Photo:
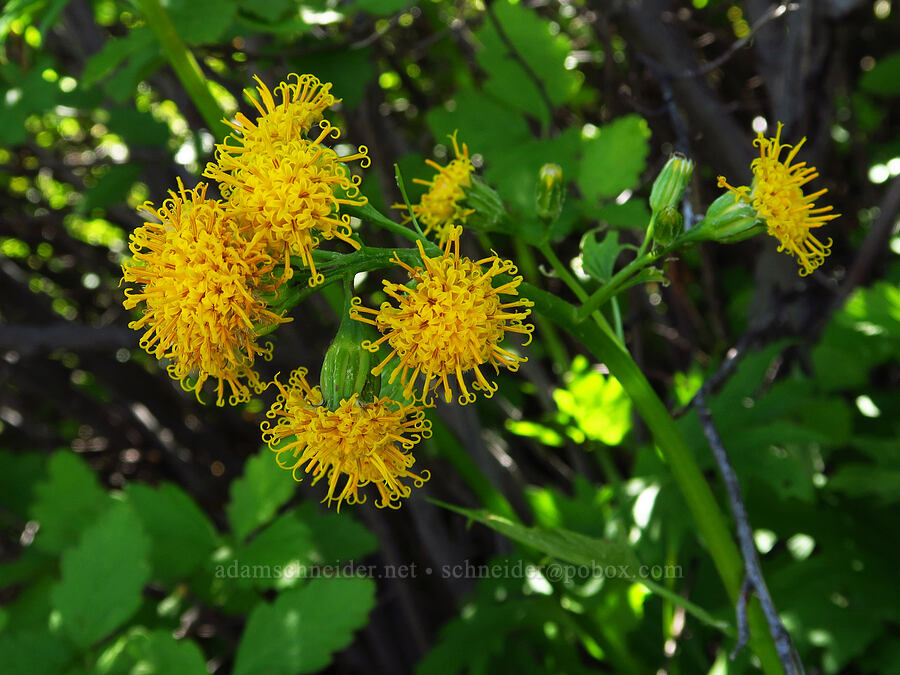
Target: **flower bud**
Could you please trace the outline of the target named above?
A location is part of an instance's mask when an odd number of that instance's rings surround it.
[[[343,399],[349,399],[355,394],[359,394],[358,400],[362,403],[372,402],[379,397],[381,378],[371,374],[373,355],[361,346],[362,342],[372,337],[371,329],[366,325],[351,319],[348,313],[342,320],[339,330],[327,351],[322,366],[320,381],[324,404],[331,410],[336,410]]]
[[[673,153],[657,177],[653,185],[649,201],[650,207],[653,213],[658,213],[668,207],[678,209],[683,193],[691,177],[694,166],[693,161],[680,153]]]
[[[752,206],[737,198],[731,193],[726,192],[711,204],[705,217],[693,228],[686,233],[683,238],[684,242],[710,240],[722,243],[735,243],[753,236],[765,230],[765,224],[759,218]]]
[[[558,218],[561,213],[565,199],[566,191],[562,168],[558,164],[548,163],[542,166],[539,173],[535,194],[537,214],[546,227],[552,225]]]
[[[654,245],[663,248],[670,245],[675,239],[681,235],[684,227],[684,219],[679,209],[675,206],[666,206],[656,214],[656,217],[652,233]]]

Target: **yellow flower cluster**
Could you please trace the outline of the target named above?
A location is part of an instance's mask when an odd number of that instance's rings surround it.
[[[453,144],[455,157],[445,168],[428,158],[425,163],[438,171],[431,181],[412,179],[416,183],[425,185],[429,188],[417,204],[411,205],[412,212],[425,226],[424,234],[435,233],[441,246],[445,245],[454,226],[464,224],[467,218],[475,210],[465,208],[462,203],[466,196],[464,189],[471,186],[471,175],[474,171],[474,167],[469,157],[468,147],[463,143],[461,152],[455,133],[449,136]],[[393,208],[406,210],[405,204],[394,204]],[[404,222],[410,222],[412,216],[406,216]]]
[[[389,381],[393,382],[399,375],[406,397],[429,403],[432,384],[442,387],[445,402],[452,400],[449,378],[454,378],[460,391],[458,402],[462,405],[475,401],[475,394],[469,390],[463,375],[471,370],[475,378],[470,387],[490,398],[498,387],[482,373],[481,366],[490,364],[498,374],[500,365],[514,372],[525,359],[500,346],[507,332],[528,335],[525,345],[530,344],[533,325],[523,323],[534,303],[524,298],[501,303],[500,294],[517,296],[522,277],[514,276],[495,287],[492,280],[500,274],[515,275],[517,271],[513,264],[494,255],[475,262],[459,254],[460,227],[451,227],[442,256],[428,257],[420,241],[418,245],[423,267],[412,268],[395,256],[394,262],[404,268],[415,283],[412,287],[384,281],[384,291],[397,302],[396,308],[388,300],[377,310],[362,307],[360,299],[354,299],[351,317],[375,326],[383,334],[379,340],[363,342],[364,347],[375,353],[385,341],[391,347],[390,353],[372,372],[378,375],[396,356],[399,360],[392,370]],[[426,379],[417,398],[413,389],[420,374]]]
[[[793,146],[780,142],[783,124],[779,123],[775,137],[767,138],[760,132],[753,143],[760,148],[760,156],[753,161],[751,166],[754,176],[751,186],[734,187],[728,184],[725,177],[719,175],[718,184],[735,194],[735,198],[750,204],[767,226],[768,233],[780,241],[779,249],[797,258],[801,276],[806,276],[822,265],[831,248],[832,239],[822,242],[813,235],[811,230],[822,226],[840,215],[831,213],[833,206],[815,207],[814,201],[826,193],[827,188],[808,195],[803,193],[803,186],[818,177],[815,167],[807,167],[805,162],[792,163],[806,139]],[[790,150],[785,158],[781,159],[783,150]]]
[[[400,508],[401,499],[410,496],[411,488],[402,481],[409,478],[417,488],[431,477],[427,470],[417,474],[410,471],[416,459],[409,452],[420,440],[431,436],[430,422],[426,420],[421,407],[400,403],[383,397],[363,405],[358,401],[358,395],[342,400],[335,411],[324,406],[320,387],[311,388],[306,379],[307,371],[301,368],[292,373],[287,387],[275,381],[280,393],[266,417],[277,420],[273,427],[268,421],[262,423],[263,439],[275,453],[278,465],[291,471],[296,481],[301,481],[304,473],[312,475],[314,484],[326,477],[327,492],[323,501],[336,502],[339,511],[341,503],[358,504],[366,502],[366,497],[359,495],[358,489],[372,483],[381,495],[377,507]]]
[[[322,115],[336,100],[329,85],[310,75],[293,75],[272,90],[256,77],[256,92],[246,92],[259,114],[254,120],[242,114],[227,123],[232,131],[202,174],[218,183],[222,199],[208,198],[206,182],[188,190],[180,183],[159,208],[148,202],[142,208],[146,220],[130,237],[131,258],[123,267],[123,281],[135,285],[125,291],[125,308],[142,310],[130,327],[143,331],[140,346],[159,359],[168,359],[167,372],[200,399],[205,382],[214,382],[217,405],[242,403],[269,387],[255,370],[256,358],[271,359],[272,346],[259,338],[289,320],[275,308],[294,264],[308,270],[310,287],[325,282],[312,254],[322,240],[338,239],[360,249],[341,206],[364,206],[359,177],[350,175],[348,164],[370,165],[367,148],[341,157],[326,144],[341,135]],[[329,353],[333,367],[322,369],[330,395],[326,403],[320,387],[310,387],[305,369],[294,370],[286,384],[273,380],[279,393],[261,426],[263,440],[275,454],[276,462],[300,482],[307,475],[328,485],[323,501],[329,505],[360,504],[368,498],[360,489],[372,484],[379,495],[375,506],[396,508],[431,476],[428,471],[414,472],[413,447],[432,433],[424,411],[439,390],[449,403],[456,387],[461,405],[475,401],[475,390],[490,398],[498,388],[482,367],[517,369],[525,359],[502,345],[507,334],[518,333],[530,339],[534,327],[524,322],[533,303],[517,295],[521,280],[513,263],[493,255],[474,261],[460,255],[460,226],[472,211],[462,206],[474,171],[465,143],[461,148],[452,135],[455,158],[445,167],[428,161],[438,171],[413,213],[440,240],[443,254],[428,258],[421,240],[417,246],[422,265],[413,267],[393,257],[414,282],[407,286],[384,282],[385,291],[397,304],[386,303],[377,311],[362,307],[358,297],[349,303],[345,323]],[[401,381],[403,393],[399,401],[379,395],[382,371],[397,358],[387,382]],[[383,337],[366,341],[359,321],[377,326]],[[370,356],[386,342],[392,351],[372,369]]]

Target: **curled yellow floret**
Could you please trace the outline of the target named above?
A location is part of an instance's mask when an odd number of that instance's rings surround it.
[[[515,276],[494,288],[493,279],[500,274],[515,275],[517,271],[514,263],[498,258],[496,254],[477,261],[459,255],[460,227],[450,229],[443,255],[430,258],[426,256],[422,244],[418,244],[423,267],[408,267],[395,253],[394,262],[404,268],[414,282],[412,287],[384,281],[384,291],[397,302],[396,308],[387,300],[378,311],[363,307],[359,298],[354,298],[350,312],[352,318],[374,325],[383,334],[379,340],[363,342],[363,347],[375,352],[386,341],[392,351],[372,372],[377,375],[396,357],[398,361],[390,374],[390,383],[399,376],[407,398],[417,398],[429,404],[431,387],[442,385],[444,398],[449,403],[452,399],[449,378],[455,378],[460,392],[458,402],[463,405],[475,401],[475,395],[469,388],[491,397],[498,386],[486,378],[480,367],[489,363],[498,375],[500,365],[514,372],[526,359],[500,346],[508,332],[528,335],[525,345],[530,344],[533,325],[523,323],[534,303],[523,298],[501,303],[501,295],[517,296],[522,277]],[[413,392],[419,375],[424,376],[424,384],[419,395]],[[463,375],[473,371],[474,380],[467,386]]]
[[[351,176],[344,164],[358,160],[363,168],[370,166],[367,147],[361,146],[356,154],[341,157],[332,149],[321,144],[327,138],[336,139],[340,137],[339,130],[323,119],[319,124],[320,134],[313,140],[298,137],[276,143],[267,138],[254,152],[231,154],[219,146],[216,163],[207,165],[204,175],[219,181],[222,194],[228,199],[230,211],[258,231],[273,252],[284,260],[286,273],[289,269],[291,256],[296,256],[310,271],[309,285],[314,286],[323,282],[324,277],[316,271],[312,253],[322,239],[339,238],[357,249],[361,246],[351,236],[350,215],[338,213],[342,205],[363,206],[367,200],[359,192],[360,176]]]
[[[349,399],[343,399],[334,411],[324,406],[320,387],[311,388],[306,379],[307,369],[299,368],[292,373],[287,386],[275,381],[280,393],[266,416],[275,423],[264,421],[261,425],[263,440],[275,454],[278,465],[290,472],[299,483],[305,474],[312,476],[314,485],[325,477],[328,491],[323,500],[330,506],[335,501],[338,511],[342,503],[363,504],[368,497],[359,494],[359,488],[372,484],[379,492],[378,508],[400,508],[402,498],[410,497],[411,487],[404,481],[411,480],[414,486],[420,487],[431,477],[427,469],[417,474],[410,471],[416,460],[409,451],[422,439],[432,436],[430,425],[421,407],[399,403],[384,397],[363,405],[355,394]]]
[[[270,143],[276,144],[301,137],[323,118],[324,111],[339,101],[330,92],[331,84],[322,82],[311,74],[291,74],[272,91],[256,76],[258,98],[250,89],[244,91],[260,114],[254,122],[239,111],[235,116],[235,121],[223,120],[234,132],[219,148],[220,153],[232,156],[262,150]],[[237,145],[228,144],[229,139],[236,141]]]
[[[428,190],[421,198],[420,202],[410,206],[418,221],[424,226],[424,234],[435,233],[441,246],[445,245],[453,225],[464,224],[466,219],[475,210],[465,208],[462,203],[466,197],[464,189],[471,186],[471,175],[474,171],[474,167],[470,159],[467,145],[463,142],[461,151],[455,132],[450,137],[456,158],[443,167],[428,158],[425,163],[438,171],[430,181],[413,178],[413,182],[427,186]],[[394,204],[393,208],[406,210],[405,204]],[[412,219],[407,216],[404,222],[408,222]]]
[[[793,146],[781,143],[780,138],[783,125],[779,122],[775,138],[767,138],[760,132],[753,143],[760,148],[760,156],[751,163],[754,179],[751,186],[734,187],[728,184],[724,176],[719,176],[718,185],[734,193],[735,197],[751,205],[761,219],[766,222],[768,233],[780,240],[779,251],[785,251],[795,258],[800,266],[799,274],[804,277],[819,267],[830,253],[832,239],[822,242],[812,234],[812,230],[839,216],[831,213],[833,206],[815,207],[815,200],[826,193],[827,189],[804,195],[803,186],[819,176],[814,167],[807,167],[805,162],[792,163],[806,139]],[[790,150],[783,160],[779,157],[784,149]]]
[[[128,324],[131,328],[145,331],[139,345],[158,359],[169,359],[168,374],[199,397],[204,384],[208,379],[217,380],[216,403],[223,406],[226,396],[225,384],[229,387],[228,401],[233,405],[250,399],[250,386],[259,391],[262,385],[253,365],[257,357],[271,358],[271,344],[258,345],[257,334],[261,331],[289,320],[268,310],[263,296],[276,291],[278,280],[272,273],[278,263],[269,254],[259,234],[249,237],[218,201],[206,198],[206,185],[201,183],[193,190],[185,189],[180,179],[178,189],[158,209],[148,202],[141,209],[151,218],[131,234],[129,246],[134,258],[123,266],[123,281],[138,284],[138,289],[126,289],[124,305],[127,310],[142,305],[143,317]]]

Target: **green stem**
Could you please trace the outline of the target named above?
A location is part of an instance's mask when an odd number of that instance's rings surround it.
[[[578,309],[576,316],[578,322],[584,321],[615,295],[631,276],[656,260],[660,256],[652,254],[640,253],[637,257],[613,276],[610,280],[598,289],[586,299],[582,301],[582,307]]]
[[[423,235],[411,230],[407,227],[391,220],[382,214],[368,203],[361,206],[343,206],[342,211],[376,226],[398,235],[414,243],[421,240],[425,244],[426,251],[429,251],[429,246],[432,243]]]
[[[535,311],[542,313],[579,340],[597,358],[603,362],[624,388],[651,432],[694,519],[732,602],[736,602],[740,594],[744,573],[743,561],[733,540],[728,524],[680,431],[665,407],[627,351],[609,330],[597,330],[578,320],[578,313],[572,305],[545,291],[523,283],[518,290],[535,303]],[[753,601],[750,606],[751,642],[766,672],[777,673],[783,672],[758,601]]]
[[[553,323],[541,315],[535,315],[535,320],[547,346],[548,352],[558,374],[564,373],[569,367],[570,359],[563,343],[559,336]],[[532,283],[538,282],[539,272],[535,258],[530,247],[519,238],[512,238],[515,252],[515,259],[526,280]]]
[[[199,64],[179,36],[173,23],[159,0],[137,0],[146,21],[156,36],[163,53],[169,62],[185,90],[199,111],[209,130],[219,142],[223,141],[227,133],[227,128],[222,122],[225,113],[210,91]]]

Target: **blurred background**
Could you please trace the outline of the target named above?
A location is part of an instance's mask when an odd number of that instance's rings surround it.
[[[257,73],[271,88],[292,72],[316,74],[343,100],[328,116],[343,132],[340,144],[367,145],[374,163],[364,174],[363,191],[383,213],[398,199],[393,163],[410,179],[431,177],[424,158],[451,159],[447,135],[457,129],[484,180],[498,190],[518,227],[516,235],[466,236],[463,248],[475,256],[489,242],[533,283],[573,299],[531,245],[543,236],[533,203],[537,171],[547,161],[562,165],[569,197],[550,238],[560,256],[593,285],[580,250],[614,231],[622,242],[639,244],[647,221],[649,185],[671,152],[679,149],[698,162],[684,211],[698,216],[717,195],[716,176],[747,184],[755,134],[784,125],[783,140],[808,139],[800,158],[819,168],[825,202],[844,215],[823,230],[835,243],[822,269],[804,279],[771,237],[684,251],[666,267],[668,282],[633,287],[619,300],[627,345],[661,397],[677,412],[736,345],[750,352],[709,401],[739,476],[771,591],[810,673],[900,673],[900,597],[896,574],[900,472],[898,361],[900,353],[900,179],[900,9],[890,0],[774,3],[758,0],[506,2],[375,0],[169,0],[7,0],[0,12],[0,661],[8,673],[507,673],[740,673],[757,667],[748,650],[728,661],[734,638],[631,580],[581,574],[566,565],[560,575],[522,575],[514,566],[549,562],[540,554],[427,501],[429,497],[542,525],[626,541],[642,561],[668,571],[657,582],[732,625],[734,612],[675,485],[619,384],[563,335],[541,322],[521,373],[501,375],[494,399],[433,410],[434,438],[417,448],[417,467],[430,469],[433,479],[396,513],[366,505],[333,513],[318,504],[323,489],[295,484],[260,444],[259,427],[270,393],[235,409],[202,405],[138,347],[118,283],[140,203],[163,201],[179,177],[193,187],[225,127],[211,129],[176,75],[158,31],[187,46],[225,113],[253,110],[242,93]],[[304,365],[316,376],[339,317],[319,293],[292,311],[295,321],[278,329],[266,377]],[[372,566],[369,575],[307,580],[259,569],[352,562]],[[693,411],[678,421],[726,510],[722,485]],[[370,245],[402,245],[393,236],[365,226],[361,236]],[[381,300],[377,273],[358,286],[369,307]],[[514,570],[480,579],[488,562]]]

